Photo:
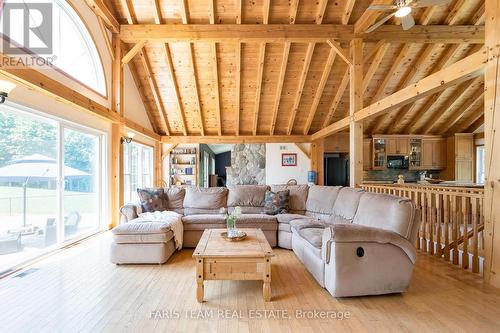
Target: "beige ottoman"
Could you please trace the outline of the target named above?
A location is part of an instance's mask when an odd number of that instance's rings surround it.
[[[137,222],[132,221],[122,224],[112,229],[113,237],[113,241],[111,245],[111,250],[110,259],[112,263],[119,264],[164,264],[176,250],[173,234],[168,224],[159,222]]]

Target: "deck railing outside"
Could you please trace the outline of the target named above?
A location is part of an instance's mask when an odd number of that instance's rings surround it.
[[[450,187],[430,185],[414,185],[410,184],[400,185],[386,185],[364,184],[361,186],[365,191],[390,194],[411,199],[421,211],[421,217],[422,221],[416,246],[420,250],[439,257],[443,257],[446,261],[450,261],[455,265],[460,265],[464,269],[469,269],[475,273],[480,273],[480,261],[483,254],[484,244],[483,240],[484,220],[483,210],[484,196],[484,188]]]

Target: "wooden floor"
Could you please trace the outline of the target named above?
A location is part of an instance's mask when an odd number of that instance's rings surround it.
[[[105,233],[41,261],[28,268],[29,273],[23,277],[11,276],[0,280],[0,332],[7,332],[161,332],[394,332],[500,332],[500,291],[484,285],[480,277],[461,270],[424,254],[419,256],[410,291],[401,295],[336,299],[318,285],[296,258],[291,250],[277,249],[272,268],[273,302],[265,303],[262,298],[262,282],[212,281],[205,282],[205,304],[196,303],[194,269],[192,250],[184,250],[175,254],[166,265],[116,266],[108,262],[110,234]],[[300,319],[295,311],[312,311],[306,314],[313,315],[318,314],[341,317],[346,319]],[[271,317],[267,319],[255,318],[259,315]]]

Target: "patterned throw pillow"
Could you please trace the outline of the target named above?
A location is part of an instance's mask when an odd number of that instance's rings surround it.
[[[284,214],[288,212],[289,206],[289,201],[290,191],[286,190],[275,192],[267,190],[265,196],[264,212],[269,215]]]
[[[163,188],[149,188],[139,189],[138,187],[137,192],[140,199],[142,210],[144,212],[164,211],[166,209],[166,205],[164,201],[164,192]]]

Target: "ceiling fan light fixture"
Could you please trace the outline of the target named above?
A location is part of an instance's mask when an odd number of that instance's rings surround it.
[[[405,6],[400,8],[396,11],[395,16],[399,18],[406,16],[411,13],[412,9],[412,8],[408,6]]]

